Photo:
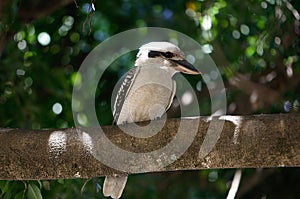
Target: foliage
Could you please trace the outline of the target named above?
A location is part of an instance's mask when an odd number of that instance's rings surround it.
[[[78,69],[85,57],[97,44],[116,33],[133,28],[147,26],[154,26],[170,28],[185,33],[202,44],[204,50],[211,54],[221,71],[227,88],[228,106],[228,114],[239,114],[293,112],[299,112],[300,79],[299,44],[300,25],[299,11],[300,2],[283,0],[249,1],[227,1],[223,0],[207,1],[180,0],[170,1],[138,1],[134,0],[96,1],[94,12],[89,1],[77,1],[77,6],[72,0],[69,5],[61,7],[48,15],[46,8],[44,14],[38,8],[42,1],[33,1],[23,2],[14,0],[9,2],[0,14],[0,43],[2,51],[0,65],[0,127],[37,128],[64,128],[73,126],[71,103],[72,90]],[[155,175],[139,175],[130,177],[124,198],[224,198],[230,181],[233,175],[233,170],[224,170],[220,171],[208,171]],[[1,198],[40,198],[41,194],[46,198],[68,198],[81,196],[85,198],[101,198],[99,179],[87,180],[72,180],[36,182],[0,181]],[[112,120],[111,107],[111,93],[116,82],[132,65],[134,57],[130,54],[129,58],[117,60],[118,67],[110,67],[99,84],[97,92],[97,109],[101,124],[110,125]],[[192,85],[197,85],[201,113],[209,114],[208,106],[210,102],[204,80],[188,78]],[[241,76],[246,78],[244,88],[235,83]],[[280,172],[275,174],[283,179],[286,173],[291,174],[295,170],[289,170],[284,174]],[[262,95],[257,95],[262,87],[269,91]],[[275,99],[269,99],[268,92],[277,94]],[[24,8],[37,8],[32,14]],[[252,169],[246,176],[255,173]],[[249,198],[260,195],[250,194]],[[207,73],[205,78],[212,78]],[[198,90],[199,84],[204,85]],[[212,181],[210,176],[216,176]],[[265,188],[261,193],[267,193]]]
[[[41,192],[42,185],[41,181],[0,181],[1,198],[6,199],[14,198],[15,199],[29,198],[34,199],[41,199],[43,198]]]

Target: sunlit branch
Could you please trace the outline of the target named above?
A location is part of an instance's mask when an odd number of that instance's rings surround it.
[[[300,115],[288,114],[276,114],[272,115],[238,116],[205,117],[201,117],[199,127],[196,136],[194,137],[191,145],[181,157],[170,156],[175,161],[163,168],[155,169],[150,171],[141,169],[139,173],[168,171],[185,170],[195,170],[213,168],[248,168],[293,167],[300,166]],[[106,175],[110,175],[119,172],[103,164],[94,157],[95,147],[98,142],[97,138],[91,139],[90,135],[85,131],[70,128],[68,129],[36,130],[8,129],[0,129],[0,180],[17,179],[21,180],[32,179],[87,178]],[[107,126],[101,127],[112,143],[119,145],[124,149],[138,153],[161,148],[168,144],[177,135],[177,131],[181,121],[180,119],[168,119],[163,129],[156,135],[148,139],[136,139],[123,133],[117,126]],[[208,128],[218,128],[219,121],[224,121],[224,126],[215,146],[212,149],[204,158],[199,158],[199,151],[202,146],[204,138],[211,135],[207,135]],[[184,130],[186,134],[181,142],[187,142],[184,139],[191,139],[189,126]],[[192,126],[200,120],[198,119],[188,119],[187,122]],[[152,161],[141,163],[155,166],[158,162]],[[161,158],[168,158],[162,154]],[[130,128],[130,124],[125,127]],[[214,129],[209,131],[214,133]]]

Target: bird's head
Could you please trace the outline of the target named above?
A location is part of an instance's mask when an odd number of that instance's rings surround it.
[[[137,55],[137,57],[135,65],[140,66],[148,66],[150,67],[154,65],[159,66],[164,69],[169,70],[173,73],[180,72],[188,74],[201,74],[194,66],[187,61],[186,60],[184,54],[180,49],[179,47],[171,43],[167,42],[151,42],[141,46]]]

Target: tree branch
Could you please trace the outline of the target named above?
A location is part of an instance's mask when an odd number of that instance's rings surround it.
[[[161,169],[147,170],[142,169],[139,173],[182,170],[193,170],[213,168],[251,168],[274,167],[293,167],[300,166],[300,115],[288,114],[275,114],[273,115],[239,116],[201,117],[197,133],[190,147],[186,150],[184,154],[171,164]],[[0,129],[0,180],[7,180],[45,179],[72,178],[87,178],[113,174],[119,172],[107,166],[106,166],[96,159],[93,155],[97,143],[100,143],[100,138],[94,137],[91,142],[86,130],[81,130],[77,131],[74,127],[69,129],[41,130]],[[177,131],[180,123],[180,119],[168,119],[160,132],[148,139],[136,138],[129,136],[121,131],[117,126],[107,126],[101,127],[111,142],[128,151],[133,151],[137,153],[147,152],[159,149],[165,146],[178,136]],[[225,121],[224,126],[217,142],[208,155],[203,158],[199,158],[199,151],[207,133],[209,126],[211,130],[219,128],[220,121]],[[186,143],[186,139],[191,139],[191,128],[200,120],[196,119],[184,119],[189,125],[185,128],[182,143]],[[142,164],[158,165],[158,160],[146,162]],[[130,129],[133,124],[128,124],[124,128]],[[164,157],[165,154],[160,154],[160,159],[173,157]],[[155,124],[161,121],[154,121]],[[145,122],[140,124],[145,126]],[[103,151],[104,154],[109,151]],[[112,154],[111,158],[115,158]]]
[[[277,91],[260,84],[256,83],[255,83],[250,80],[244,75],[237,73],[234,77],[229,79],[229,83],[234,86],[238,88],[250,96],[254,94],[256,96],[252,103],[252,104],[256,103],[258,104],[256,110],[259,108],[263,107],[264,103],[265,102],[269,104],[273,103],[279,99],[281,93]]]

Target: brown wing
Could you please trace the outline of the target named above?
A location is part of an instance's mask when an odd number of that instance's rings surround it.
[[[113,114],[114,119],[113,124],[115,124],[118,120],[122,107],[130,89],[141,67],[135,66],[128,72],[117,94],[116,101],[115,99]]]

